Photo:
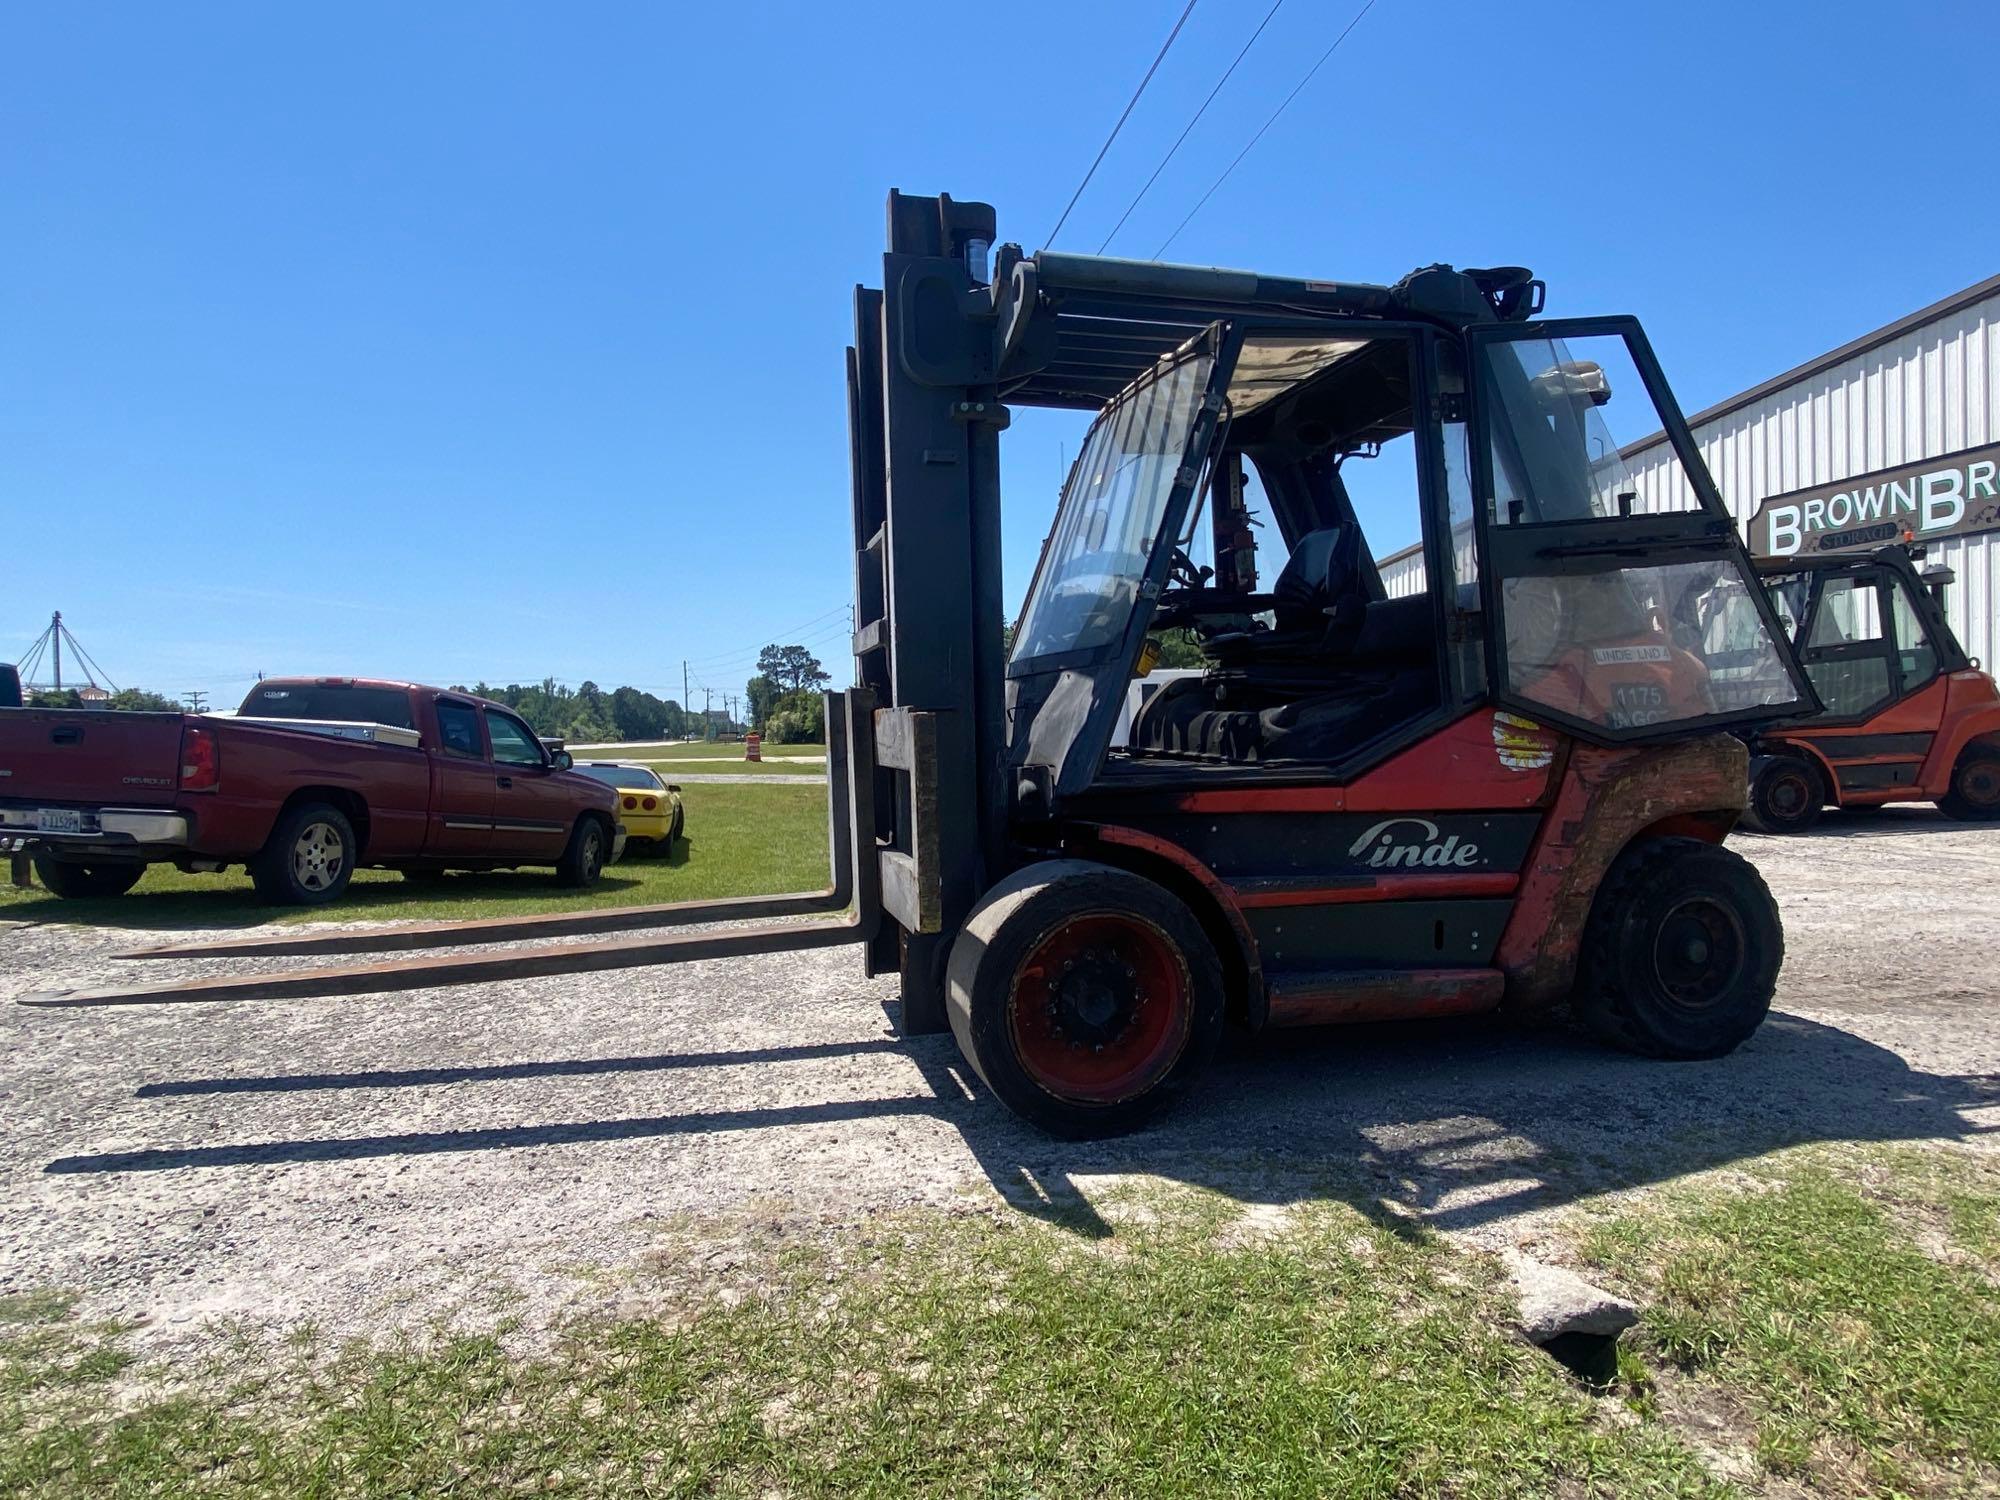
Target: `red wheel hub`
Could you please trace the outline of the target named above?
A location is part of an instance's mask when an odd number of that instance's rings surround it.
[[[1080,1102],[1107,1104],[1134,1097],[1161,1081],[1181,1054],[1191,1025],[1190,980],[1184,958],[1166,934],[1141,918],[1125,913],[1088,913],[1069,918],[1042,939],[1016,969],[1009,1005],[1009,1023],[1018,1058],[1037,1083],[1055,1096]]]

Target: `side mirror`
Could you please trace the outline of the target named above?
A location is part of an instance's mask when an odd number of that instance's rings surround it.
[[[572,754],[566,750],[555,750],[552,755],[552,763],[555,769],[565,771],[572,769],[574,763]]]

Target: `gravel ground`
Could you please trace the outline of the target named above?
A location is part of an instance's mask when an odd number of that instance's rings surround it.
[[[1803,1142],[1950,1139],[1991,1149],[2000,1120],[2000,1042],[1990,1016],[2000,935],[2000,833],[1900,811],[1832,820],[1804,840],[1734,839],[1764,869],[1783,906],[1789,950],[1773,1020],[1735,1056],[1707,1065],[1663,1065],[1601,1051],[1575,1038],[1464,1021],[1279,1036],[1229,1049],[1187,1107],[1147,1133],[1118,1142],[1065,1146],[1024,1129],[968,1080],[948,1036],[896,1040],[887,1021],[892,982],[864,979],[852,954],[806,954],[355,999],[64,1012],[0,1006],[0,1103],[7,1123],[0,1163],[0,1290],[82,1288],[84,1315],[137,1317],[156,1343],[201,1342],[230,1321],[374,1336],[513,1321],[529,1341],[567,1311],[631,1306],[661,1279],[748,1275],[747,1241],[830,1229],[896,1207],[1052,1214],[1085,1234],[1110,1232],[1091,1206],[1109,1179],[1137,1173],[1214,1187],[1264,1216],[1304,1197],[1338,1197],[1485,1245],[1532,1243],[1550,1214],[1582,1200]],[[247,961],[131,966],[110,956],[164,933],[0,923],[0,1001],[34,989],[255,966]]]

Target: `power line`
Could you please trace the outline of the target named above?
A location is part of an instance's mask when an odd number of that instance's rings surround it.
[[[1366,0],[1363,5],[1333,42],[1226,168],[1156,251],[1153,258],[1158,259],[1275,123],[1289,105],[1306,86],[1373,6],[1376,0]]]
[[[1269,10],[1180,133],[1099,247],[1097,253],[1102,255],[1176,154],[1181,146],[1285,1],[1275,0]]]
[[[843,603],[800,624],[766,635],[766,643],[781,642],[786,635],[796,636],[812,627],[846,612],[849,606]],[[697,667],[718,662],[734,662],[748,657],[754,658],[760,648],[739,648],[729,651],[716,653],[707,658],[690,659],[690,665]]]
[[[1052,231],[1043,242],[1045,248],[1052,248],[1058,234],[1142,95],[1185,23],[1197,0],[1189,0],[1146,73],[1135,90]]]

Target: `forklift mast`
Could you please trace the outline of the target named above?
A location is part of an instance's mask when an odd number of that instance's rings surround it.
[[[918,765],[887,771],[874,801],[878,826],[854,831],[865,858],[871,836],[882,851],[884,924],[865,952],[869,974],[900,971],[904,1026],[915,1033],[944,1030],[943,985],[947,943],[999,867],[1008,805],[999,780],[1005,748],[998,434],[1008,419],[998,399],[994,305],[986,284],[996,216],[988,205],[890,193],[882,287],[855,291],[855,343],[847,353],[855,547],[855,679],[883,710],[918,710],[927,718],[900,720],[932,738]]]

